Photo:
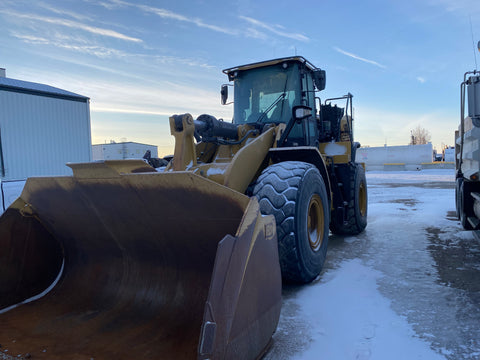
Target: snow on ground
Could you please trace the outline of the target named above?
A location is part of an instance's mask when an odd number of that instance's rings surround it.
[[[369,171],[366,173],[368,185],[391,183],[401,183],[424,182],[428,183],[435,182],[448,182],[455,181],[455,169],[428,169],[427,170],[417,171]]]
[[[282,314],[272,348],[264,359],[268,360],[295,359],[355,360],[380,359],[399,360],[422,359],[426,360],[447,359],[480,359],[480,308],[476,296],[480,295],[469,287],[480,279],[479,256],[470,257],[478,245],[471,232],[463,231],[455,218],[454,169],[393,172],[367,172],[369,204],[368,225],[364,233],[351,237],[330,236],[327,259],[323,272],[316,281],[306,286],[284,287]],[[465,255],[471,249],[472,253]]]
[[[411,359],[443,359],[445,358],[433,352],[426,342],[414,337],[415,333],[404,317],[397,315],[390,307],[390,301],[379,293],[377,283],[382,274],[366,266],[358,259],[344,261],[338,270],[326,272],[322,278],[321,284],[304,289],[298,296],[297,300],[302,309],[301,316],[310,319],[311,333],[311,346],[303,353],[293,359],[354,359],[359,360],[376,359],[380,360]]]

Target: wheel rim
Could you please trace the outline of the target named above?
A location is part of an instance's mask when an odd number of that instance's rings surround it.
[[[318,251],[322,245],[324,232],[324,211],[321,200],[320,195],[314,194],[310,200],[308,210],[307,230],[308,234],[309,242],[310,246],[313,251]]]
[[[362,217],[366,216],[367,208],[367,194],[364,182],[361,182],[359,188],[359,207],[360,213]]]

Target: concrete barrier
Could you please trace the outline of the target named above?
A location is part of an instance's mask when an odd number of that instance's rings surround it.
[[[387,163],[383,165],[383,170],[386,171],[402,171],[406,170],[405,165],[404,163]]]
[[[421,163],[422,169],[455,169],[455,163],[453,162],[433,162],[429,163]]]
[[[433,160],[433,150],[432,145],[430,142],[429,144],[417,145],[394,146],[374,147],[366,147],[357,149],[356,157],[356,161],[365,163],[367,171],[389,169],[414,171],[415,170],[422,170],[422,163],[431,163]]]

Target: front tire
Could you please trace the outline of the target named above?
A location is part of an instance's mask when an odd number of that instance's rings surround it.
[[[317,168],[309,163],[289,161],[272,165],[265,169],[259,177],[253,189],[253,195],[257,196],[262,214],[274,214],[276,220],[280,262],[283,279],[288,282],[305,283],[313,281],[320,273],[325,261],[328,244],[330,213],[329,202],[324,181]]]

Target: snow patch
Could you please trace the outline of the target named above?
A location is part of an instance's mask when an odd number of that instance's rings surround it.
[[[432,182],[455,182],[455,169],[425,169],[427,170],[415,171],[390,171],[386,172],[380,171],[367,171],[366,176],[368,185],[380,184],[388,182],[403,183]]]
[[[437,360],[446,358],[431,349],[428,343],[416,337],[414,331],[405,318],[398,315],[390,308],[390,300],[381,295],[377,287],[377,280],[383,276],[381,272],[366,266],[358,259],[342,262],[339,269],[329,271],[322,276],[322,282],[307,287],[299,293],[296,301],[302,310],[300,315],[310,324],[310,346],[306,351],[293,358],[305,360],[322,358],[331,360],[360,359],[380,360],[421,359]]]
[[[217,175],[222,174],[225,172],[225,168],[223,167],[212,167],[208,168],[208,169],[206,174],[208,178],[209,177],[213,175]]]

